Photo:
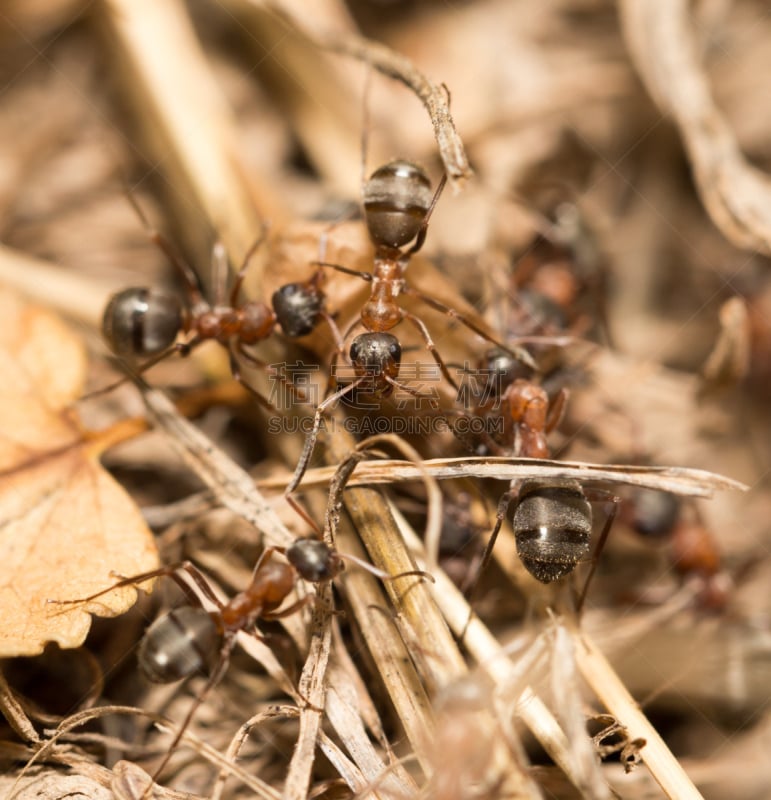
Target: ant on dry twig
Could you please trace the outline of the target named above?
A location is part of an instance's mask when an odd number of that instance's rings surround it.
[[[445,174],[433,195],[428,177],[420,167],[407,161],[395,160],[377,169],[363,185],[363,208],[370,239],[375,248],[373,272],[363,272],[324,262],[318,264],[371,282],[371,292],[358,317],[343,334],[343,343],[358,327],[365,330],[353,338],[348,354],[354,373],[354,380],[325,398],[316,409],[313,426],[307,437],[304,449],[286,494],[290,494],[298,485],[306,469],[313,451],[324,412],[342,398],[351,395],[368,399],[387,398],[397,388],[419,397],[416,390],[398,380],[403,346],[391,330],[405,319],[417,330],[445,379],[457,390],[458,386],[437,349],[425,324],[420,318],[400,306],[398,300],[400,294],[413,297],[462,324],[478,335],[533,369],[537,367],[527,351],[519,347],[508,347],[500,343],[470,318],[407,284],[405,274],[410,258],[424,245],[430,217],[446,182]],[[342,342],[332,362],[333,371],[344,348]],[[414,240],[410,248],[402,249]]]
[[[258,620],[276,620],[297,612],[309,602],[310,595],[284,608],[279,609],[293,589],[298,575],[307,581],[321,583],[332,580],[343,568],[343,557],[322,542],[314,539],[298,539],[289,548],[269,547],[264,550],[254,568],[248,587],[225,603],[219,600],[206,578],[190,561],[184,561],[134,576],[123,578],[107,588],[87,597],[63,601],[50,601],[62,606],[92,601],[117,588],[137,585],[156,577],[169,577],[179,585],[189,602],[157,619],[146,631],[139,648],[138,664],[145,677],[156,683],[172,683],[202,671],[209,676],[207,682],[195,699],[153,777],[154,782],[166,766],[198,708],[209,692],[224,676],[239,632],[243,631],[263,640],[255,628]],[[205,610],[200,599],[181,576],[187,574],[206,600],[216,606],[214,611]],[[274,553],[284,554],[289,564],[271,558]]]
[[[252,256],[265,240],[266,232],[262,232],[248,251],[230,289],[229,298],[217,297],[212,305],[205,298],[198,276],[176,252],[167,239],[150,225],[136,201],[129,195],[130,200],[152,240],[167,257],[183,280],[187,291],[187,301],[185,307],[177,297],[146,287],[127,288],[112,296],[103,314],[102,334],[115,354],[126,359],[150,358],[141,368],[142,372],[175,352],[186,355],[203,341],[216,340],[228,350],[233,376],[264,406],[275,412],[271,403],[245,381],[241,373],[240,358],[263,369],[268,366],[246,349],[270,337],[278,325],[286,337],[295,338],[308,335],[325,319],[339,347],[343,342],[334,320],[324,307],[323,272],[320,267],[308,281],[285,284],[273,294],[270,305],[257,301],[241,301],[240,296],[247,268]],[[227,270],[225,251],[218,242],[213,251],[214,268],[224,275]],[[221,292],[222,281],[216,281],[217,291]],[[186,336],[182,341],[176,341],[181,333]]]
[[[542,583],[551,583],[572,573],[578,564],[591,557],[591,567],[576,603],[577,611],[581,610],[599,558],[615,518],[620,500],[614,495],[601,489],[587,489],[574,479],[551,478],[527,480],[512,485],[499,501],[494,527],[484,552],[476,578],[467,592],[467,597],[472,595],[491,557],[493,548],[503,522],[512,504],[511,521],[518,554],[527,571]],[[557,412],[550,412],[548,397],[542,387],[518,379],[504,392],[509,414],[511,456],[545,459],[549,456],[545,435],[555,426],[548,420],[562,413],[566,396],[562,393],[555,405]],[[604,523],[593,553],[590,544],[593,522],[591,501],[604,503],[606,511]]]
[[[147,680],[158,683],[171,683],[201,672],[208,676],[206,684],[194,700],[161,762],[152,776],[153,783],[157,780],[179,744],[196,711],[211,690],[224,676],[239,633],[244,632],[264,641],[256,626],[257,622],[281,619],[299,611],[313,599],[309,595],[283,608],[281,606],[293,590],[298,577],[315,584],[327,583],[339,575],[348,560],[371,572],[382,580],[392,580],[410,575],[425,577],[426,573],[417,570],[392,576],[353,556],[340,553],[324,542],[314,538],[299,538],[288,548],[273,546],[265,548],[254,567],[249,585],[225,603],[219,599],[206,578],[190,561],[184,561],[134,576],[122,578],[109,587],[87,597],[63,601],[48,601],[61,605],[88,603],[119,587],[136,586],[154,578],[165,577],[173,579],[184,593],[189,603],[170,611],[150,625],[140,643],[137,663]],[[183,578],[183,573],[188,576],[205,599],[216,607],[208,612],[199,597]],[[288,563],[273,559],[274,553],[283,555]],[[333,515],[332,504],[328,516]]]

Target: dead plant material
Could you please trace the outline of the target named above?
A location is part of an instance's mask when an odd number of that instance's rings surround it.
[[[3,471],[0,486],[0,515],[3,529],[0,538],[0,613],[5,621],[0,636],[0,653],[5,657],[40,654],[47,642],[56,641],[65,648],[81,645],[90,626],[89,610],[109,617],[123,612],[133,604],[136,593],[131,587],[113,594],[92,607],[65,611],[53,601],[91,594],[95,584],[103,583],[112,570],[142,572],[157,565],[157,550],[136,504],[98,461],[116,431],[86,436],[70,406],[83,391],[86,367],[85,350],[80,340],[56,317],[46,310],[24,304],[16,295],[6,290],[0,297],[0,308],[4,321],[0,358],[7,383],[0,399],[0,462]]]
[[[410,259],[407,282],[506,343],[546,333],[551,342],[528,343],[543,373],[520,376],[544,389],[550,406],[564,388],[571,393],[563,422],[546,434],[550,460],[506,458],[504,440],[458,439],[445,429],[408,430],[426,409],[392,396],[377,412],[340,406],[319,441],[319,458],[301,486],[305,520],[275,496],[286,486],[305,440],[301,422],[326,389],[334,342],[326,329],[297,341],[274,335],[252,352],[265,363],[310,365],[318,397],[266,418],[234,384],[221,347],[202,345],[190,359],[168,358],[119,390],[79,406],[80,420],[63,415],[83,366],[60,327],[40,323],[51,354],[35,343],[24,370],[4,361],[0,454],[9,465],[0,487],[7,532],[26,528],[2,554],[0,574],[28,542],[37,561],[61,552],[42,595],[57,600],[109,586],[110,571],[137,572],[101,546],[137,512],[99,518],[101,460],[152,521],[164,564],[189,559],[200,568],[217,599],[240,591],[264,546],[322,534],[341,551],[388,572],[428,569],[436,583],[414,574],[388,582],[352,563],[300,613],[240,635],[226,676],[200,707],[152,794],[153,798],[360,797],[484,800],[501,797],[768,797],[769,580],[769,352],[768,210],[771,114],[766,99],[771,23],[762,2],[724,3],[477,0],[473,3],[228,0],[224,2],[13,0],[0,21],[0,239],[0,279],[87,325],[94,352],[106,294],[141,284],[185,296],[163,254],[153,247],[125,197],[124,184],[209,288],[213,241],[220,238],[235,268],[266,223],[271,233],[250,270],[243,297],[267,303],[278,286],[309,279],[318,260],[371,273],[374,253],[364,224],[349,217],[363,172],[398,157],[459,177],[464,193],[445,192],[434,211],[423,251]],[[0,700],[2,795],[140,798],[202,685],[200,675],[174,687],[142,684],[132,652],[155,608],[179,602],[173,583],[163,581],[119,620],[94,621],[82,654],[4,664]],[[446,542],[455,527],[477,552],[505,482],[536,478],[610,489],[624,498],[577,622],[570,612],[570,585],[545,586],[526,574],[507,520],[471,608],[457,586],[473,576],[473,558]],[[495,361],[483,341],[401,291],[405,309],[422,318],[446,364],[466,376]],[[672,492],[684,497],[675,529],[654,538],[638,531],[627,511],[637,486]],[[325,267],[323,294],[341,330],[359,318],[369,293],[365,281]],[[105,687],[87,670],[83,695],[105,705],[62,719],[62,687],[72,688],[74,661],[99,661]],[[27,620],[26,565],[10,578],[16,604],[2,615],[0,638]],[[416,373],[431,361],[420,338],[402,324],[394,330]],[[104,560],[89,589],[67,588],[66,570],[93,556]],[[375,420],[407,439],[381,439],[354,465]],[[465,411],[444,382],[434,388],[451,424]],[[585,722],[611,717],[620,740],[592,739]],[[102,539],[72,539],[74,502]],[[681,523],[698,524],[709,558],[694,557]],[[67,518],[63,526],[35,516],[58,498]],[[269,395],[271,374],[251,364],[246,378]],[[96,388],[115,379],[98,359],[89,378]],[[19,329],[12,308],[0,303],[5,334]],[[51,485],[30,480],[54,464],[63,467]],[[596,543],[606,509],[598,502],[590,541]],[[473,513],[456,513],[463,492],[473,495]],[[64,468],[82,468],[83,482],[68,485]],[[17,456],[40,457],[21,474]],[[316,590],[298,580],[297,599]]]
[[[620,5],[622,24],[629,50],[648,89],[664,112],[671,116],[677,124],[688,152],[702,200],[714,222],[728,238],[738,246],[771,256],[771,177],[750,164],[741,151],[735,135],[713,98],[709,83],[698,57],[689,4],[684,0],[667,1],[623,0]]]

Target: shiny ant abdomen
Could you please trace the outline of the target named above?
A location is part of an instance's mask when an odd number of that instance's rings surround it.
[[[270,305],[259,301],[242,301],[240,295],[250,258],[264,240],[264,233],[248,251],[233,283],[227,300],[219,298],[212,304],[205,299],[197,275],[176,253],[164,236],[150,226],[139,208],[135,206],[151,238],[162,249],[184,281],[187,294],[186,304],[172,295],[148,287],[131,287],[115,294],[106,306],[102,322],[103,336],[114,353],[130,362],[149,359],[140,369],[146,369],[175,351],[185,355],[204,341],[215,340],[228,350],[234,377],[262,403],[272,409],[271,405],[242,378],[239,364],[242,359],[261,367],[267,366],[246,349],[269,338],[278,327],[289,338],[298,338],[312,333],[323,320],[327,322],[337,342],[340,335],[332,318],[324,309],[323,272],[319,267],[308,281],[285,284],[273,293]],[[217,267],[224,269],[224,253],[219,245],[214,250]]]
[[[339,357],[344,355],[343,343],[359,328],[365,329],[353,338],[347,354],[353,370],[353,380],[335,391],[319,404],[301,458],[285,494],[290,494],[298,485],[310,461],[324,412],[340,400],[349,397],[378,400],[390,396],[397,388],[417,396],[421,393],[399,380],[402,350],[400,339],[391,331],[404,320],[415,328],[448,384],[456,390],[458,386],[441,356],[426,326],[421,319],[400,305],[400,296],[410,296],[458,321],[475,333],[533,368],[535,364],[527,351],[519,347],[508,347],[500,343],[468,317],[408,285],[405,275],[409,260],[423,245],[430,217],[445,184],[445,175],[433,195],[428,177],[420,167],[405,160],[395,160],[377,169],[363,187],[364,217],[375,252],[372,272],[363,272],[324,262],[319,264],[368,281],[371,285],[370,297],[363,305],[358,316],[345,332],[332,364],[333,373]]]
[[[184,592],[189,602],[158,618],[147,630],[139,646],[138,665],[144,676],[155,683],[171,683],[201,672],[207,676],[207,682],[195,699],[153,777],[155,781],[167,764],[197,710],[209,692],[223,677],[238,635],[242,631],[261,638],[256,626],[258,622],[279,619],[299,611],[308,601],[308,596],[282,608],[295,586],[298,576],[316,584],[332,580],[343,568],[343,557],[323,542],[312,539],[298,539],[288,548],[266,547],[255,566],[248,586],[225,603],[220,601],[203,574],[190,562],[182,562],[119,580],[109,587],[84,598],[54,602],[65,605],[86,603],[122,586],[135,586],[156,577],[171,577]],[[182,578],[183,573],[188,576],[204,598],[215,608],[207,612],[198,596]],[[273,559],[273,553],[283,554],[288,563]],[[152,783],[144,795],[150,796]]]

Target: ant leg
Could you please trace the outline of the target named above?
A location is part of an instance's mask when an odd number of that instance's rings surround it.
[[[293,496],[287,494],[285,498],[288,504],[311,528],[317,536],[321,537],[322,533],[321,530],[315,521]],[[281,548],[282,553],[286,548]]]
[[[187,572],[205,597],[220,609],[224,606],[214,594],[205,577],[190,561],[184,561],[136,575],[122,578],[109,587],[84,598],[60,601],[48,601],[60,605],[68,605],[88,602],[98,598],[116,589],[128,586],[136,586],[151,579],[161,577],[168,577],[174,580],[193,605],[200,606],[200,601],[188,584],[183,581],[179,573],[183,571]]]
[[[456,391],[459,392],[459,386],[450,374],[433,341],[428,330],[425,325],[419,318],[408,312],[402,312],[402,316],[416,327],[424,340],[426,347],[439,367],[445,378]]]
[[[503,494],[499,502],[496,514],[496,522],[482,556],[475,575],[466,588],[464,594],[470,607],[480,583],[481,578],[491,559],[494,546],[512,500],[518,495],[518,491],[510,490]],[[458,640],[462,642],[471,620],[472,612],[470,608],[468,618]]]
[[[403,288],[403,294],[408,295],[420,300],[436,310],[446,314],[450,317],[457,320],[482,338],[511,355],[525,365],[537,372],[538,366],[530,354],[524,348],[507,346],[494,338],[464,314],[442,303],[410,286]]]
[[[231,288],[229,302],[231,307],[237,307],[240,293],[251,259],[267,238],[269,227],[268,223],[263,223],[262,229],[245,254],[243,261],[235,277]]]
[[[364,84],[362,92],[362,118],[361,141],[360,185],[360,196],[363,197],[366,183],[366,178],[370,128],[371,126],[369,100],[369,95],[371,87],[373,68],[371,62],[365,61],[365,71]]]
[[[126,194],[129,201],[143,226],[148,237],[164,254],[180,275],[188,289],[193,307],[204,302],[203,288],[199,278],[195,272],[180,256],[167,238],[151,224],[131,192],[126,187]]]
[[[569,391],[565,388],[561,388],[555,398],[550,404],[547,413],[545,427],[545,433],[550,433],[556,429],[564,417],[569,397]]]
[[[326,322],[331,332],[335,342],[337,352],[344,352],[344,343],[345,339],[331,314],[323,309],[318,313]]]
[[[439,407],[436,398],[433,394],[423,392],[388,376],[384,376],[385,381],[395,388],[404,391],[417,398],[431,400],[431,409],[435,410]]]
[[[590,566],[583,588],[576,601],[576,613],[580,614],[586,598],[589,586],[594,575],[603,549],[605,545],[621,502],[621,498],[601,490],[583,490],[588,500],[601,500],[605,507],[606,518],[596,546],[592,554]]]
[[[241,373],[241,368],[237,356],[237,352],[234,348],[232,340],[228,346],[228,350],[231,372],[235,380],[244,388],[268,411],[275,414],[280,413],[278,409],[266,398],[258,391],[248,383]]]
[[[214,304],[215,307],[223,305],[227,295],[227,287],[230,269],[226,250],[222,240],[216,240],[212,248],[211,261],[211,280],[213,288]]]
[[[460,431],[458,427],[447,424],[456,439],[469,449],[470,452],[478,455],[477,448],[478,444],[484,444],[487,448],[490,455],[502,457],[511,455],[509,449],[501,446],[491,435],[485,424],[480,431],[473,430],[473,434],[479,436],[479,440],[475,443],[472,438],[472,432],[467,429],[466,431]],[[477,415],[473,415],[466,412],[454,409],[441,411],[446,416],[453,416],[471,421],[476,420],[480,420],[484,421],[484,417]]]
[[[130,371],[140,375],[175,353],[179,353],[181,357],[186,357],[202,341],[198,336],[194,336],[189,342],[179,342],[172,345],[141,364],[136,366],[130,365]],[[118,388],[131,380],[128,376],[120,379],[106,386],[88,393],[79,398],[78,401],[88,400],[108,393]],[[129,364],[119,357],[114,357],[110,360],[119,364]]]
[[[257,578],[258,574],[268,559],[275,553],[285,554],[285,548],[278,546],[269,546],[264,548],[257,561],[252,571],[250,581],[250,586],[253,586]]]
[[[226,632],[224,641],[221,647],[219,659],[211,675],[202,690],[195,698],[160,764],[156,769],[152,777],[152,782],[157,784],[157,780],[179,744],[195,713],[211,690],[220,682],[228,666],[230,655],[237,641],[236,634],[231,632]],[[152,797],[152,784],[150,784],[144,794],[142,799]]]
[[[394,575],[390,574],[355,556],[342,553],[338,553],[339,558],[352,563],[365,570],[376,577],[385,582],[397,580],[406,577],[415,576],[427,579],[432,583],[436,582],[434,576],[428,571],[417,569],[405,571]]]
[[[349,326],[341,336],[339,349],[336,350],[331,360],[329,370],[329,374],[328,391],[332,390],[337,384],[337,371],[338,359],[345,356],[345,342],[358,327],[364,327],[360,318],[356,318]]]
[[[248,351],[240,340],[237,344],[237,349],[238,355],[251,364],[266,371],[270,380],[276,379],[292,392],[290,398],[305,402],[307,399],[307,393],[301,394],[297,387],[290,378],[283,374],[281,370],[274,370],[275,365],[266,362],[258,358]],[[271,406],[271,410],[278,411],[275,407]]]
[[[339,272],[353,276],[369,282],[373,281],[373,276],[370,272],[355,270],[333,263],[322,261],[311,262],[320,267],[326,267],[331,268]]]
[[[339,465],[329,485],[328,503],[326,514],[326,530],[329,535],[329,540],[334,544],[342,503],[342,496],[346,486],[358,464],[365,459],[369,450],[377,443],[365,440]],[[392,581],[403,577],[416,576],[435,582],[433,575],[423,570],[410,570],[392,575],[355,556],[337,552],[337,557],[355,564],[383,581]]]
[[[323,413],[328,408],[340,399],[360,386],[367,376],[364,376],[330,395],[323,400],[317,407],[314,417],[313,427],[307,437],[297,466],[290,482],[285,489],[284,496],[288,495],[295,491],[306,471],[316,443]]]
[[[309,604],[313,599],[312,595],[307,595],[299,600],[298,600],[287,607],[274,612],[264,613],[261,615],[261,619],[271,621],[281,619],[293,615]]]

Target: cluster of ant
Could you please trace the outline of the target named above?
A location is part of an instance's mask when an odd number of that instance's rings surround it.
[[[141,371],[175,352],[186,354],[205,340],[216,340],[228,350],[233,376],[268,409],[273,405],[242,376],[242,363],[265,367],[250,349],[279,330],[289,339],[305,337],[324,323],[330,327],[336,343],[335,361],[347,358],[354,374],[350,383],[333,387],[315,409],[313,425],[293,477],[287,487],[287,496],[297,489],[310,462],[324,415],[342,399],[353,397],[378,402],[399,390],[418,395],[418,391],[399,378],[403,346],[393,329],[405,321],[417,331],[449,386],[459,388],[422,319],[400,305],[400,297],[409,296],[452,318],[495,347],[483,358],[484,369],[496,379],[495,403],[448,414],[500,415],[503,419],[502,435],[485,441],[486,452],[518,458],[547,459],[550,455],[547,438],[561,420],[567,395],[563,389],[550,396],[538,379],[538,367],[529,352],[510,342],[499,342],[474,320],[410,286],[405,277],[408,262],[425,242],[428,222],[444,184],[444,177],[434,193],[424,170],[408,162],[396,160],[375,171],[363,188],[364,216],[374,251],[373,272],[360,272],[319,260],[309,280],[282,285],[267,303],[240,299],[251,248],[231,287],[228,301],[207,302],[196,274],[177,255],[160,233],[151,230],[152,237],[175,265],[187,288],[188,302],[150,288],[129,288],[113,296],[104,313],[103,334],[115,354]],[[303,599],[282,609],[298,578],[317,584],[332,580],[341,570],[344,556],[316,539],[300,539],[287,549],[272,547],[265,550],[254,568],[249,586],[226,603],[220,602],[202,574],[188,561],[122,580],[102,592],[67,603],[88,602],[119,586],[137,585],[150,578],[166,576],[176,581],[191,602],[156,621],[147,631],[139,650],[139,665],[150,680],[171,683],[203,670],[209,677],[203,692],[198,695],[155,775],[162,771],[205,694],[221,679],[240,631],[255,633],[255,623],[291,615],[308,601]],[[502,495],[483,563],[489,559],[495,539],[508,514],[523,565],[537,580],[548,584],[571,574],[579,563],[592,559],[592,573],[616,512],[617,499],[585,487],[575,479],[525,480]],[[341,333],[327,305],[323,287],[325,269],[332,269],[368,281],[372,289],[357,318]],[[593,555],[591,544],[593,523],[592,500],[605,500],[609,508]],[[207,612],[182,575],[187,575],[216,610]],[[589,582],[587,578],[577,604],[580,610]],[[556,302],[544,296],[542,307]]]

